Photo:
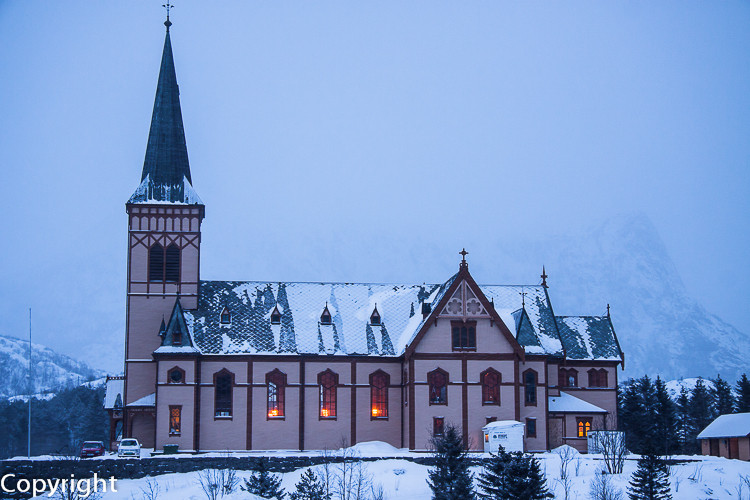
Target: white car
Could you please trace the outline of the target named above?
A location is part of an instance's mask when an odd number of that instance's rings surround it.
[[[131,457],[140,458],[141,452],[141,446],[137,439],[131,438],[126,438],[121,441],[118,447],[117,453],[118,457]]]

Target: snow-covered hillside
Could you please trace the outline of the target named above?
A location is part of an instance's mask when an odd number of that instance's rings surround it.
[[[66,387],[75,386],[105,376],[102,371],[90,368],[86,363],[55,352],[44,346],[32,343],[32,352],[33,394],[40,394],[53,392]],[[18,338],[0,335],[0,399],[29,393],[28,378],[28,342]]]

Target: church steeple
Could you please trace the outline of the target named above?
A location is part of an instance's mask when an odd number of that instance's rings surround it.
[[[172,24],[167,17],[165,39],[158,82],[140,186],[127,203],[167,202],[203,205],[202,202],[193,189],[181,112],[180,102],[169,29]]]

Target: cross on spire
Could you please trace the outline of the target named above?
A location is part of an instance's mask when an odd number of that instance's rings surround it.
[[[523,291],[518,294],[522,296],[522,307],[526,308],[525,307],[525,297],[527,294],[527,292]]]
[[[543,271],[541,275],[542,280],[542,284],[541,284],[544,288],[548,288],[547,281],[548,276],[546,273],[545,266],[543,266]]]
[[[162,5],[165,9],[167,13],[167,18],[164,24],[167,28],[167,32],[169,32],[169,29],[172,24],[169,17],[170,11],[170,9],[174,7],[174,5],[173,5],[168,2],[167,3]]]
[[[461,267],[464,268],[468,267],[468,264],[466,260],[466,256],[469,252],[464,249],[466,248],[463,248],[461,252],[458,253],[462,256]]]

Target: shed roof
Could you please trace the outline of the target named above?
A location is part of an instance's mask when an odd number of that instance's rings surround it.
[[[548,408],[550,413],[607,413],[607,411],[597,406],[576,397],[566,392],[561,391],[559,396],[550,396],[548,399]]]
[[[745,437],[750,436],[750,413],[739,413],[735,414],[728,414],[719,416],[700,433],[697,437],[699,439],[737,437]]]
[[[120,400],[120,404],[122,404],[124,389],[124,378],[108,378],[106,382],[104,404],[104,409],[114,409],[119,395]]]

